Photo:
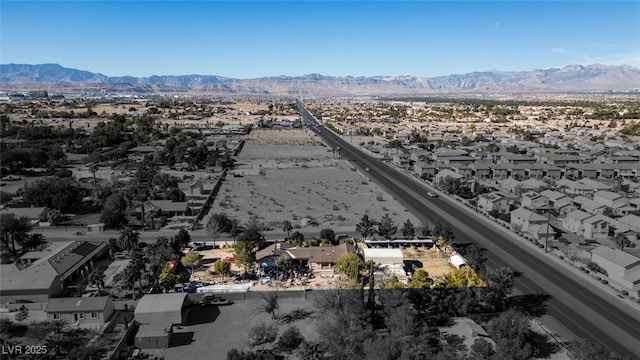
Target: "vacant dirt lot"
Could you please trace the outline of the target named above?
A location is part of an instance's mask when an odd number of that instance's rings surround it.
[[[322,228],[331,228],[337,233],[355,233],[355,225],[366,213],[370,218],[377,219],[388,213],[399,225],[409,219],[418,228],[418,220],[367,178],[366,173],[361,173],[344,160],[336,158],[331,150],[304,130],[255,130],[250,134],[238,160],[237,167],[227,178],[213,206],[213,212],[223,212],[244,222],[252,216],[256,216],[274,230],[268,233],[282,233],[282,223],[286,220],[291,221],[295,228],[307,237],[317,237]]]

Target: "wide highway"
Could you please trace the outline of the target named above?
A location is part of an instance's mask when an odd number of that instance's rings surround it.
[[[427,196],[424,183],[395,169],[378,159],[361,151],[318,123],[308,111],[300,105],[300,111],[305,125],[319,136],[330,146],[351,162],[408,209],[423,223],[432,224],[436,222],[447,223],[453,227],[458,243],[475,243],[487,250],[487,264],[490,268],[507,267],[522,275],[516,278],[515,289],[524,294],[546,294],[551,296],[546,308],[548,315],[552,316],[578,337],[588,339],[601,344],[610,351],[640,359],[640,311],[590,282],[552,259],[540,249],[535,248],[517,239],[511,232],[485,220],[467,209],[462,208],[448,199]]]

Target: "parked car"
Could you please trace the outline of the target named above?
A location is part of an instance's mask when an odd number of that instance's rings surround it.
[[[207,293],[205,294],[204,294],[200,303],[202,306],[215,305],[217,306],[222,305],[229,305],[233,304],[233,302],[227,299],[225,299],[215,294]]]

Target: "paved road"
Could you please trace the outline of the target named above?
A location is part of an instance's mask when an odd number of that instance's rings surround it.
[[[455,231],[457,241],[463,243],[475,243],[487,249],[488,266],[492,268],[503,266],[523,274],[516,279],[515,289],[525,294],[547,294],[552,297],[547,306],[547,313],[559,321],[577,336],[598,342],[610,350],[626,355],[630,355],[640,359],[640,312],[614,296],[600,289],[582,277],[574,275],[572,271],[554,261],[540,251],[515,239],[514,235],[506,230],[491,225],[466,209],[462,209],[447,198],[433,198],[426,195],[424,184],[399,172],[375,158],[363,153],[322,126],[316,126],[316,122],[306,110],[302,109],[303,118],[313,131],[323,138],[327,144],[340,152],[344,158],[351,160],[354,165],[367,173],[370,178],[386,190],[424,223],[445,222],[451,224]]]

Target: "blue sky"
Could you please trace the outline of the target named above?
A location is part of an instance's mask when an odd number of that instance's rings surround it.
[[[25,1],[1,0],[0,5],[0,63],[53,63],[112,76],[133,76],[202,74],[244,78],[284,75],[294,76],[313,73],[334,76],[414,75],[427,77],[490,70],[527,70],[595,63],[640,67],[640,1],[473,1],[354,1],[143,1]]]

